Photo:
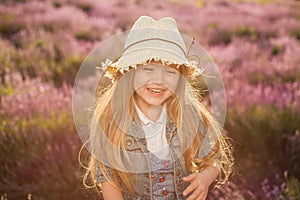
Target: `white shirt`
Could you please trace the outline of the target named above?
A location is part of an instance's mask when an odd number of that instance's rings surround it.
[[[140,119],[142,123],[142,127],[144,131],[146,140],[147,142],[147,147],[150,152],[154,154],[161,159],[167,159],[169,155],[169,145],[167,141],[166,134],[166,127],[167,115],[165,107],[164,106],[162,110],[160,116],[158,120],[154,122],[145,116],[143,112],[139,109],[137,105],[135,103],[135,108]]]

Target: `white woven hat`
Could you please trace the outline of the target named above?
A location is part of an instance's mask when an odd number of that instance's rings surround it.
[[[146,64],[152,61],[159,61],[167,65],[174,64],[179,67],[183,65],[190,68],[192,73],[199,70],[197,62],[188,60],[185,44],[179,31],[175,20],[169,17],[163,18],[157,21],[150,17],[146,16],[141,16],[135,23],[128,34],[123,52],[120,58],[115,63],[107,59],[105,63],[101,63],[103,68],[107,69],[106,76],[113,78],[113,73],[119,72],[123,73],[142,64]]]

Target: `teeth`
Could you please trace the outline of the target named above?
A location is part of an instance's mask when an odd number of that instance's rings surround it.
[[[149,89],[150,91],[155,93],[159,93],[163,90],[155,89]]]

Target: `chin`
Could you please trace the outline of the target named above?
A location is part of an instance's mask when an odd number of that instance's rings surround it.
[[[163,105],[164,101],[151,101],[147,103],[152,106],[156,106]]]
[[[157,106],[162,104],[163,103],[153,102],[148,102],[148,105],[151,106]]]

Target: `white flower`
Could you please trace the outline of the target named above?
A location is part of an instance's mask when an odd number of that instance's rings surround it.
[[[104,70],[105,69],[112,64],[112,61],[108,59],[107,58],[105,62],[101,62],[101,66]]]

